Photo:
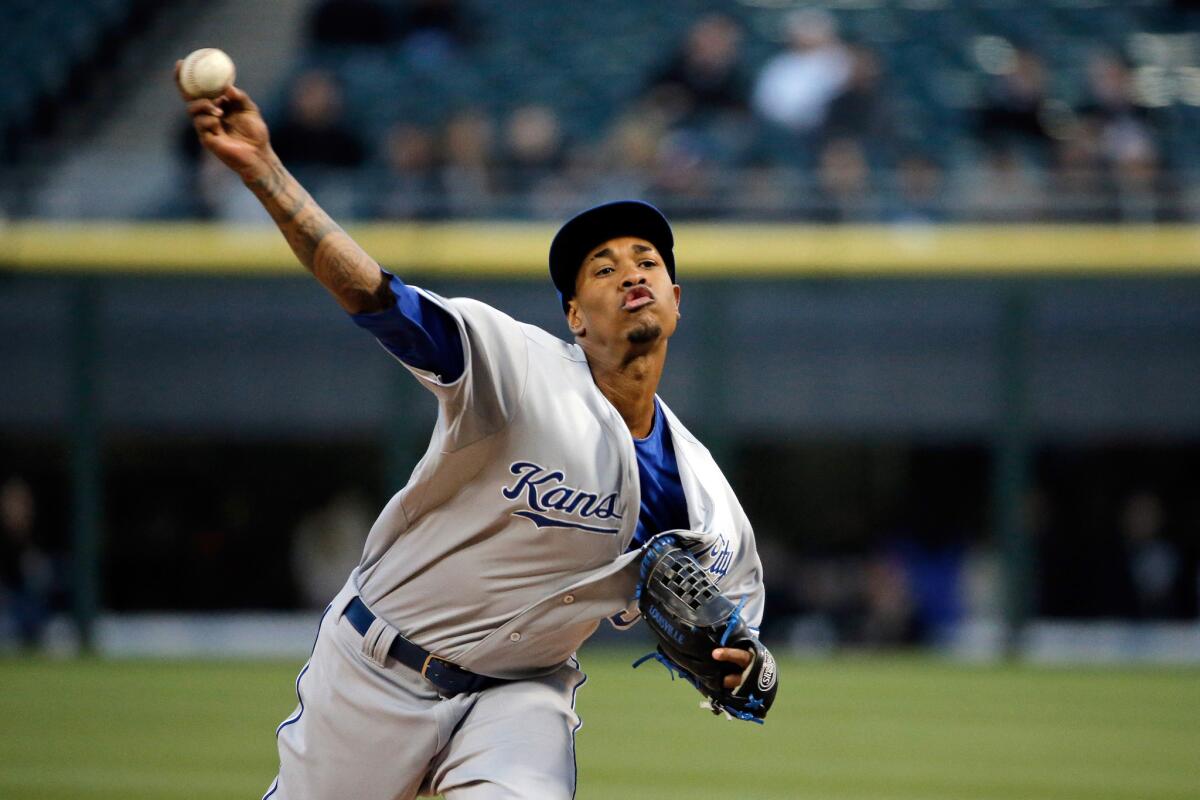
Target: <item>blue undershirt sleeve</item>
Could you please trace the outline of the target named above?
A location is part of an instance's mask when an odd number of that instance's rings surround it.
[[[389,286],[395,298],[395,305],[383,311],[350,315],[356,324],[372,333],[389,352],[409,366],[437,374],[442,383],[451,383],[460,377],[464,370],[464,354],[460,333],[454,318],[444,309],[406,284],[399,278],[384,271],[389,278]]]

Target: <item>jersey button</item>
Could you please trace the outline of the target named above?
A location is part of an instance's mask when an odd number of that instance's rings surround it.
[[[563,604],[571,604],[576,600],[573,594],[568,594],[563,597]]]
[[[509,638],[510,641],[515,643],[521,641],[521,633],[513,631],[515,632],[510,633]]]

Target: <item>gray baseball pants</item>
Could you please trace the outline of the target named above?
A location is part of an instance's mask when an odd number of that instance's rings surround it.
[[[498,685],[482,691],[443,699],[420,674],[391,659],[382,667],[362,653],[362,638],[341,614],[356,592],[351,579],[323,615],[312,655],[295,682],[300,705],[276,730],[281,770],[262,800],[398,800],[442,794],[448,800],[568,800],[574,795],[576,778],[574,735],[581,723],[574,709],[575,693],[587,678],[574,661],[543,677]]]

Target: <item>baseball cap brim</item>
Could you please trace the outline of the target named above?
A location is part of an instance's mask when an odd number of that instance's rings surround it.
[[[673,283],[675,279],[675,265],[673,253],[673,234],[666,218],[656,207],[641,201],[627,200],[603,204],[581,212],[563,225],[552,241],[549,256],[549,267],[552,280],[560,295],[564,311],[575,292],[576,277],[584,259],[592,249],[610,239],[622,237],[637,237],[650,242],[660,253]]]

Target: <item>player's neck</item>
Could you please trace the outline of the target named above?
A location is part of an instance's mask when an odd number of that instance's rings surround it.
[[[666,341],[649,351],[629,358],[611,360],[588,352],[588,363],[594,380],[601,392],[613,405],[622,417],[633,436],[643,438],[651,433],[655,410],[654,399],[665,362]]]

